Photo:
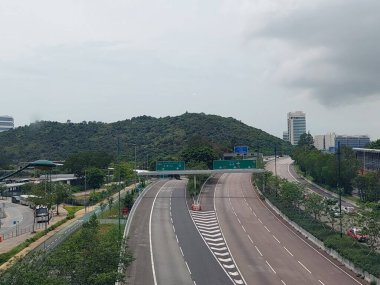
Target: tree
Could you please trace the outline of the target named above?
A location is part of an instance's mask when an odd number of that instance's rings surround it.
[[[355,216],[357,225],[360,225],[363,234],[368,235],[368,239],[367,243],[372,250],[376,250],[377,247],[380,246],[380,213],[376,209],[378,206],[374,203],[371,204],[369,203],[366,205],[361,205],[361,206]]]
[[[134,203],[134,195],[132,193],[128,192],[127,194],[126,192],[125,198],[124,196],[123,203],[124,207],[129,208],[127,209],[131,210]]]
[[[298,143],[297,147],[300,147],[305,148],[311,150],[311,149],[315,149],[314,144],[314,140],[311,134],[309,133],[305,133],[301,135],[299,140]]]
[[[280,195],[283,201],[288,207],[295,207],[299,208],[303,199],[303,195],[304,191],[301,185],[297,183],[285,181],[282,181],[281,185],[280,186]]]
[[[315,193],[310,193],[305,197],[305,201],[304,204],[306,212],[311,213],[309,214],[313,215],[316,220],[320,219],[322,211],[323,211],[324,207],[323,202],[323,198],[319,195]]]
[[[0,183],[0,191],[1,197],[2,199],[5,191],[6,191],[7,187],[3,184]]]
[[[104,182],[105,176],[104,172],[100,169],[93,167],[92,167],[86,170],[86,177],[88,186],[93,189],[98,189]]]
[[[108,167],[112,160],[112,156],[105,152],[99,151],[88,151],[84,152],[77,153],[72,155],[66,159],[64,164],[64,168],[75,174],[78,177],[83,177],[85,173],[85,169],[94,168],[104,169]]]
[[[181,154],[182,159],[187,163],[197,164],[198,163],[206,163],[209,169],[212,169],[213,161],[218,158],[217,152],[211,143],[205,139],[198,136],[194,136],[188,143],[183,150]]]
[[[380,149],[380,139],[377,140],[372,142],[368,145],[368,148],[373,149]]]
[[[53,183],[52,188],[53,193],[56,206],[57,214],[58,216],[59,214],[59,204],[63,203],[65,200],[71,197],[72,191],[70,185],[61,183]]]
[[[380,198],[380,183],[379,174],[374,172],[368,172],[363,175],[358,175],[353,181],[353,186],[357,188],[359,193],[360,198],[362,202],[374,202],[379,200]]]
[[[132,181],[134,177],[134,163],[122,161],[114,165],[114,179],[118,182],[120,178],[120,181]]]

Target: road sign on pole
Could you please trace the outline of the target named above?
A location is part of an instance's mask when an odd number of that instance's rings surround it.
[[[234,153],[236,154],[243,155],[247,155],[249,150],[248,146],[235,146],[234,149]]]
[[[256,168],[256,160],[252,160],[246,159],[248,160],[217,160],[213,161],[213,168],[214,170],[219,169],[252,169]]]
[[[185,170],[185,162],[183,161],[157,161],[156,164],[156,171],[166,171],[181,170]]]

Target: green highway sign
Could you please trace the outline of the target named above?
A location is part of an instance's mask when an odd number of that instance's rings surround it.
[[[157,161],[156,164],[156,171],[166,171],[181,170],[185,170],[185,162],[183,161]]]
[[[213,163],[213,168],[214,170],[219,169],[252,169],[256,168],[256,160],[214,160]]]

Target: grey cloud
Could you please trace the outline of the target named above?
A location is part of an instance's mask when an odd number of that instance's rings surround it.
[[[282,59],[277,74],[283,84],[292,87],[308,91],[323,104],[328,106],[344,104],[350,104],[368,97],[380,95],[380,82],[379,78],[380,70],[380,2],[375,0],[340,0],[321,2],[318,6],[295,10],[287,15],[270,20],[266,26],[260,30],[253,33],[253,39],[269,40],[269,44],[280,43],[290,46],[290,51],[286,59]]]

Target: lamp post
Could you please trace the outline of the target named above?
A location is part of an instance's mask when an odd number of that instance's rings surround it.
[[[340,184],[341,168],[341,157],[340,142],[338,142],[337,159],[338,160],[337,167],[337,188],[339,192],[339,209],[340,227],[340,235],[341,239],[343,237],[342,222],[342,189]]]

